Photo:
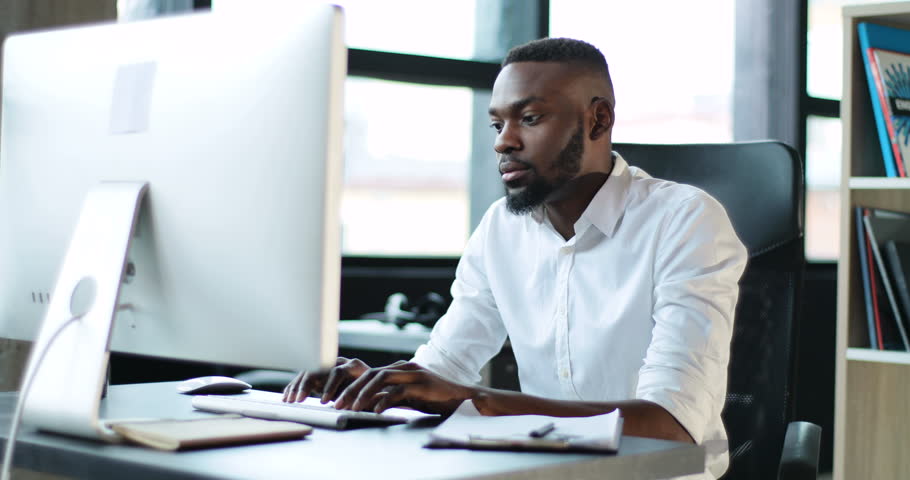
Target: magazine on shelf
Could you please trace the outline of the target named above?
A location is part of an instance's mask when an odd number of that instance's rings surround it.
[[[885,123],[891,150],[899,176],[907,177],[907,160],[910,156],[910,55],[871,47],[868,56],[870,60],[880,104]]]
[[[907,159],[910,154],[910,30],[895,28],[861,21],[857,26],[858,38],[863,59],[874,117],[881,149],[885,175],[889,177],[908,177]]]

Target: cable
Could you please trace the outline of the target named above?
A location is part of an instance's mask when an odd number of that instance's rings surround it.
[[[11,422],[10,432],[8,436],[2,464],[2,473],[0,473],[0,480],[10,480],[10,471],[16,436],[17,436],[24,403],[31,386],[32,382],[37,374],[45,355],[61,332],[69,325],[75,321],[82,318],[81,315],[72,317],[59,326],[50,338],[45,347],[36,358],[32,374],[26,378],[18,397],[16,407]]]

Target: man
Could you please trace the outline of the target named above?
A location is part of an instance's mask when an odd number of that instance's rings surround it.
[[[584,416],[622,409],[625,434],[700,443],[706,446],[708,475],[718,477],[728,464],[726,435],[719,416],[724,402],[733,314],[747,254],[721,205],[697,188],[655,179],[629,165],[612,149],[611,134],[614,121],[614,95],[604,56],[590,44],[570,39],[543,39],[510,50],[494,85],[489,112],[497,136],[494,147],[507,196],[491,205],[465,248],[452,289],[453,303],[411,361],[371,369],[359,360],[342,359],[328,374],[300,374],[285,390],[284,401],[299,401],[312,392],[321,392],[323,401],[335,400],[337,408],[380,411],[399,404],[430,412],[449,413],[468,399],[485,415],[536,414],[559,416]],[[480,368],[499,351],[508,335],[518,364],[521,394],[477,386]]]

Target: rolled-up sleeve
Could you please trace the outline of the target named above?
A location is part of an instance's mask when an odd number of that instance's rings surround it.
[[[665,219],[660,231],[654,266],[653,323],[652,339],[640,370],[636,397],[661,405],[681,423],[697,443],[701,443],[710,420],[717,417],[723,407],[726,389],[729,352],[739,281],[747,260],[747,253],[732,227],[724,209],[717,201],[701,191],[686,200]]]
[[[432,330],[428,343],[418,348],[412,361],[452,380],[464,383],[478,383],[481,379],[480,370],[500,350],[505,341],[507,334],[486,277],[484,253],[490,214],[489,210],[469,240],[456,270],[456,278],[451,289],[453,300],[447,312],[441,317]]]

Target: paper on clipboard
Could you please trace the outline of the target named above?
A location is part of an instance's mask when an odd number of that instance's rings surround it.
[[[619,447],[622,429],[622,418],[618,409],[606,414],[587,417],[556,417],[536,415],[497,416],[493,417],[481,415],[469,399],[462,403],[452,416],[432,431],[427,447],[436,448],[470,448],[474,449],[599,451],[604,452],[615,452]],[[551,422],[555,428],[543,437],[538,438],[532,437],[529,433]]]

